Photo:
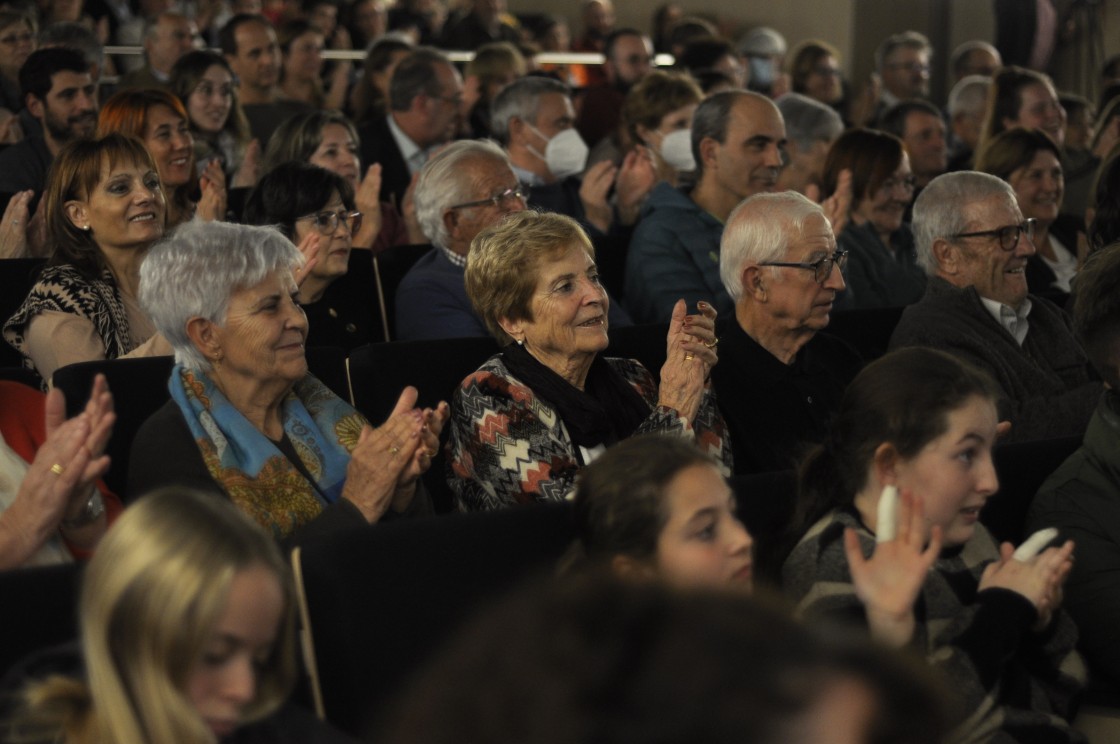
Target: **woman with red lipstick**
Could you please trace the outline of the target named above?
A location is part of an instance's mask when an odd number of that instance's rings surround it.
[[[74,676],[55,676],[30,684],[25,693],[28,704],[4,734],[4,741],[116,744],[154,743],[211,744],[221,741],[326,744],[344,744],[351,740],[286,702],[298,676],[294,599],[286,564],[269,536],[231,505],[190,491],[169,489],[142,500],[125,511],[98,548],[83,577],[80,602],[81,662],[59,649],[50,658],[59,666],[80,668]]]
[[[894,646],[908,646],[924,654],[959,697],[961,740],[1081,741],[1065,721],[1074,695],[1084,681],[1083,665],[1075,649],[1076,629],[1060,607],[1063,583],[1072,565],[1072,542],[1047,548],[1032,556],[1014,556],[1011,544],[997,545],[979,520],[983,504],[999,487],[990,452],[997,436],[996,387],[985,374],[938,350],[912,348],[896,351],[867,366],[848,387],[826,443],[813,450],[801,466],[798,511],[790,534],[800,538],[782,570],[784,588],[806,616],[826,616],[868,628],[874,636]],[[890,568],[898,572],[875,600],[856,584],[870,571],[889,579]],[[902,493],[895,525],[882,523],[894,511],[879,502],[889,497],[888,485]]]
[[[913,235],[904,217],[914,195],[915,185],[908,158],[900,139],[888,133],[867,129],[854,129],[842,134],[830,148],[824,165],[822,191],[826,199],[836,192],[843,171],[851,171],[853,197],[849,222],[837,237],[837,248],[848,251],[849,259],[845,274],[847,288],[838,298],[838,305],[844,308],[896,307],[911,304],[923,296],[927,276],[917,262]]]
[[[522,211],[479,233],[473,241],[465,271],[466,291],[475,309],[503,349],[462,382],[454,397],[449,456],[453,471],[448,481],[461,510],[488,510],[537,501],[561,501],[572,492],[578,471],[613,445],[638,433],[663,432],[695,444],[731,472],[731,452],[724,424],[709,385],[710,370],[717,362],[714,308],[702,302],[697,315],[688,315],[684,299],[675,304],[667,340],[667,358],[658,383],[637,361],[599,356],[608,345],[608,297],[599,279],[590,240],[575,220],[559,214]],[[504,196],[450,208],[445,219],[479,219],[466,210],[496,207]]]
[[[1026,274],[1030,292],[1050,299],[1060,306],[1064,306],[1071,290],[1070,283],[1078,269],[1078,233],[1085,229],[1077,218],[1060,213],[1065,187],[1060,151],[1051,138],[1039,130],[1016,127],[1001,133],[992,139],[976,160],[975,170],[999,177],[1012,186],[1023,218],[1034,221],[1033,244],[1036,252],[1027,259]]]
[[[221,163],[216,160],[210,162],[203,173],[196,177],[193,150],[193,141],[189,128],[189,117],[181,101],[169,92],[155,89],[130,89],[119,92],[106,101],[99,114],[97,135],[102,136],[113,131],[141,139],[157,166],[159,177],[168,202],[167,227],[172,228],[196,216],[208,221],[226,219],[226,182]]]
[[[24,355],[26,364],[48,382],[57,368],[77,362],[132,356],[153,356],[170,354],[170,349],[138,304],[139,268],[150,246],[164,234],[165,198],[150,155],[139,141],[116,133],[99,139],[75,141],[64,147],[52,165],[43,205],[47,242],[53,253],[47,267],[21,307],[4,325],[4,339]]]

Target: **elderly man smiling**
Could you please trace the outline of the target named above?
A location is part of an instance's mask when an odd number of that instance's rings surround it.
[[[947,350],[987,370],[1003,390],[1000,415],[1012,421],[1011,440],[1050,438],[1083,433],[1102,390],[1063,310],[1046,300],[1029,294],[1024,270],[1029,256],[1036,252],[1031,239],[1033,224],[1023,220],[1014,192],[1004,181],[986,174],[966,171],[944,175],[934,179],[915,202],[913,223],[918,259],[930,276],[925,297],[905,311],[891,339],[891,347],[926,346]]]

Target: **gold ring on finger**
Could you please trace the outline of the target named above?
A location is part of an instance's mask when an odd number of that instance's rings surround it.
[[[50,468],[50,472],[56,475],[62,475],[65,469],[58,463],[54,463]]]
[[[706,348],[713,349],[717,347],[720,341],[719,338],[715,338],[711,343],[705,344]]]
[[[394,455],[396,455],[400,450],[398,447],[394,446],[389,448],[389,452]]]
[[[691,353],[686,353],[684,357],[685,361],[691,361],[694,359],[694,355]]]

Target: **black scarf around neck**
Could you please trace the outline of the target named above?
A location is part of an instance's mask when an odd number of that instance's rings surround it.
[[[535,395],[556,409],[575,445],[586,448],[612,444],[629,437],[648,416],[650,408],[640,394],[600,356],[596,356],[592,363],[585,382],[585,389],[581,391],[535,358],[522,346],[512,344],[503,349],[503,361],[511,373],[529,387]]]

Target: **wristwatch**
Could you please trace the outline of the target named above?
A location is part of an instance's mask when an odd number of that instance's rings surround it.
[[[105,507],[104,502],[100,493],[95,487],[93,490],[80,514],[74,518],[62,520],[61,527],[65,529],[75,529],[83,527],[90,524],[98,519],[105,511]]]

